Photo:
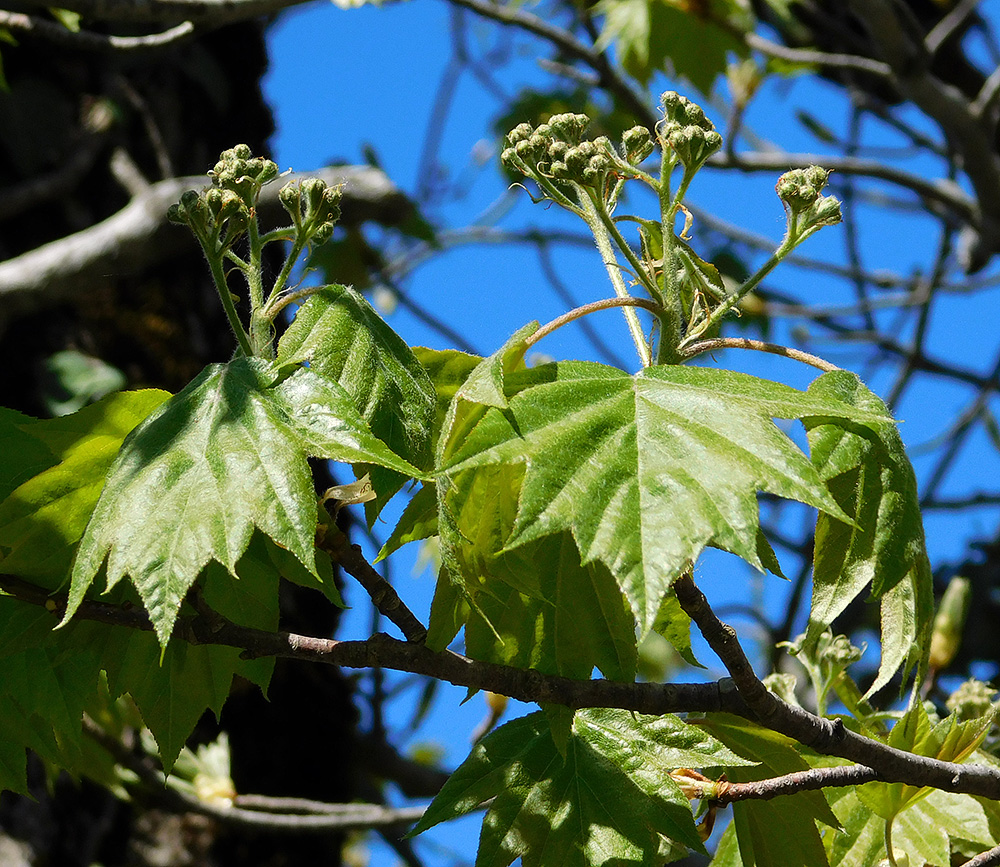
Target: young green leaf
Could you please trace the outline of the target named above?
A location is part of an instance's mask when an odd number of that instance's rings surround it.
[[[37,442],[48,446],[52,464],[20,485],[0,505],[0,546],[5,552],[0,559],[0,568],[54,590],[66,581],[75,549],[99,498],[108,471],[126,436],[170,396],[167,392],[155,390],[116,393],[71,415],[32,423],[23,427]]]
[[[417,467],[428,468],[431,456],[431,432],[435,408],[435,391],[430,379],[410,347],[391,329],[362,295],[349,287],[331,285],[312,295],[298,311],[294,320],[278,343],[278,363],[307,360],[312,371],[337,383],[345,389],[373,433],[396,453]],[[369,470],[377,497],[365,508],[371,521],[408,476],[376,465]]]
[[[552,739],[544,714],[537,713],[512,721],[487,736],[453,774],[415,828],[414,834],[478,808],[485,800],[494,799],[485,818],[476,863],[477,867],[505,867],[520,855],[525,867],[585,867],[614,863],[657,864],[663,837],[704,852],[688,801],[668,773],[676,768],[712,765],[738,765],[746,763],[701,730],[670,715],[650,717],[612,709],[591,709],[577,712],[563,758]]]
[[[991,716],[959,722],[955,714],[933,724],[922,702],[916,701],[903,717],[894,725],[887,739],[889,745],[901,750],[943,761],[960,763],[970,756],[982,742],[994,722]],[[934,790],[898,783],[868,783],[858,789],[859,798],[876,814],[890,821],[911,804],[930,794]]]
[[[34,419],[14,410],[0,407],[0,498],[4,498],[25,481],[57,461],[45,444],[27,432],[25,426],[30,426]]]
[[[973,797],[935,790],[922,800],[914,803],[895,818],[891,835],[894,850],[905,853],[911,865],[927,865],[931,867],[949,867],[953,862],[951,852],[958,851],[965,857],[992,848],[995,843],[983,805]],[[838,834],[829,836],[827,844],[830,867],[870,867],[885,859],[885,820],[878,816],[858,795],[859,789],[831,791],[832,807],[844,828]]]
[[[652,625],[664,594],[682,570],[689,568],[708,544],[732,552],[760,569],[756,492],[762,490],[803,502],[848,520],[807,458],[775,425],[771,418],[850,419],[859,425],[887,420],[883,416],[852,407],[833,398],[815,397],[784,385],[725,370],[675,366],[647,368],[632,377],[614,368],[583,362],[565,362],[534,373],[539,381],[518,392],[504,411],[491,410],[443,458],[438,489],[455,483],[462,470],[494,464],[523,464],[526,470],[514,532],[505,544],[510,549],[561,531],[571,530],[586,564],[599,559],[610,569],[629,600],[644,633]]]
[[[825,511],[818,516],[814,560],[813,597],[809,630],[810,639],[819,634],[870,584],[873,599],[882,599],[883,653],[879,673],[868,694],[879,690],[908,659],[911,666],[924,645],[932,614],[932,590],[915,476],[894,423],[889,420],[870,425],[817,424],[806,420],[812,461],[852,524]],[[807,393],[819,398],[838,400],[874,414],[889,416],[888,407],[853,374],[843,370],[824,374],[811,384]]]
[[[129,436],[115,462],[80,545],[74,565],[65,622],[71,617],[106,559],[108,590],[128,575],[137,588],[162,646],[166,646],[183,596],[210,560],[218,561],[232,574],[256,527],[293,553],[308,570],[315,572],[314,538],[318,514],[307,455],[355,463],[377,464],[419,477],[421,473],[396,455],[371,434],[348,394],[339,386],[302,367],[287,375],[277,365],[258,359],[241,358],[227,364],[209,366],[189,386],[158,409]]]

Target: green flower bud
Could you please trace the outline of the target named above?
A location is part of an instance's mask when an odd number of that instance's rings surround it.
[[[218,187],[231,190],[239,195],[247,205],[253,206],[262,186],[275,178],[279,175],[278,167],[273,161],[253,156],[249,146],[242,144],[222,152],[219,160],[209,174],[213,179],[213,183]]]
[[[817,166],[811,166],[805,169],[794,169],[780,176],[776,185],[776,190],[790,218],[795,218],[801,230],[840,223],[842,219],[839,201],[835,197],[820,195],[829,177],[829,171]]]
[[[935,670],[946,668],[953,660],[959,648],[971,598],[971,585],[968,579],[960,576],[955,576],[951,580],[943,596],[934,621],[929,654],[929,666]]]
[[[551,131],[552,136],[571,144],[579,143],[583,134],[590,122],[590,118],[582,114],[565,113],[552,116],[549,120],[548,126]]]
[[[623,133],[622,144],[626,161],[632,165],[638,165],[653,153],[655,147],[652,136],[649,130],[641,126],[636,126]]]
[[[722,144],[722,138],[701,107],[675,92],[669,91],[661,95],[661,102],[664,112],[664,119],[657,128],[661,142],[675,152],[683,165],[690,171],[697,170]]]

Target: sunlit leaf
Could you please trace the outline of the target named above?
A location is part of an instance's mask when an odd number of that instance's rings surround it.
[[[629,601],[644,632],[653,622],[665,592],[708,544],[729,551],[760,569],[757,492],[762,490],[804,502],[847,520],[807,458],[773,422],[773,418],[853,419],[857,424],[885,419],[832,398],[816,397],[773,382],[730,371],[679,366],[646,368],[634,377],[614,368],[583,362],[566,362],[531,371],[537,381],[510,398],[508,408],[486,410],[462,442],[444,456],[439,492],[466,469],[495,464],[523,464],[526,473],[512,535],[504,543],[509,550],[556,532],[571,531],[586,564],[597,560],[609,567]]]
[[[363,296],[349,287],[332,285],[312,295],[298,311],[294,320],[278,343],[278,362],[308,360],[310,369],[342,386],[373,433],[396,453],[417,467],[427,468],[431,455],[431,428],[434,418],[435,392],[427,373],[410,348],[385,322]],[[408,476],[376,465],[370,471],[377,498],[365,507],[371,521]]]
[[[809,634],[816,637],[870,584],[873,598],[882,600],[882,659],[878,675],[868,694],[883,687],[903,663],[913,664],[924,646],[932,615],[932,589],[915,476],[894,423],[889,420],[866,426],[807,423],[812,461],[852,524],[825,512],[818,516],[815,544],[813,594]],[[809,386],[808,394],[842,401],[874,414],[889,416],[887,406],[850,372],[840,371],[824,374]]]
[[[108,480],[82,540],[75,560],[66,619],[70,618],[106,559],[109,591],[127,574],[137,588],[163,646],[167,644],[182,598],[210,559],[222,564],[232,574],[256,526],[290,552],[309,570],[315,572],[314,538],[318,512],[307,455],[354,463],[377,464],[419,477],[420,472],[395,455],[367,429],[350,396],[336,384],[302,367],[288,375],[275,365],[256,359],[240,359],[225,365],[211,365],[184,390],[162,406],[130,435],[109,473]]]

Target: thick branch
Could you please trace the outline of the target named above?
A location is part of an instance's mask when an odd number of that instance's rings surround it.
[[[194,249],[195,242],[189,232],[166,222],[166,211],[187,190],[207,187],[209,181],[203,175],[170,179],[152,185],[120,211],[102,222],[75,234],[47,244],[0,264],[0,329],[10,316],[40,308],[66,298],[81,297],[93,286],[106,280],[108,274],[125,275],[133,274],[167,260],[181,251]],[[343,222],[354,225],[371,218],[388,225],[397,225],[411,213],[412,205],[381,171],[366,167],[345,166],[289,176],[264,188],[257,208],[265,222],[285,222],[286,216],[280,206],[277,193],[285,181],[308,177],[321,177],[331,185],[344,184]]]
[[[839,756],[872,768],[885,781],[931,786],[946,791],[981,795],[996,799],[1000,791],[1000,771],[984,765],[965,765],[935,760],[898,750],[850,731],[841,721],[822,718],[782,701],[767,689],[757,677],[739,642],[735,631],[717,617],[703,594],[688,573],[673,584],[680,605],[696,624],[710,646],[723,662],[751,712],[761,725],[788,736],[822,754]]]
[[[199,615],[179,618],[173,640],[237,647],[248,658],[271,656],[357,668],[384,668],[429,676],[463,687],[494,692],[526,702],[556,704],[572,708],[614,707],[652,715],[688,712],[730,712],[792,738],[822,754],[841,757],[873,769],[882,780],[1000,799],[1000,770],[983,765],[962,765],[914,755],[866,738],[846,729],[840,720],[823,719],[780,700],[756,677],[731,627],[720,622],[688,575],[674,584],[678,599],[733,677],[709,684],[679,684],[625,683],[599,679],[575,680],[536,671],[469,659],[451,651],[433,651],[423,645],[399,641],[379,633],[364,641],[342,641],[285,633],[270,633]],[[14,576],[0,575],[0,589],[19,599],[47,608],[57,624],[65,609],[65,594],[54,594]],[[75,617],[148,630],[153,628],[144,612],[86,600],[77,611]]]

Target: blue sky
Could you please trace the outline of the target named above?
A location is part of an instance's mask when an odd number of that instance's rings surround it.
[[[276,115],[275,157],[282,169],[309,170],[333,161],[360,162],[368,145],[396,184],[411,193],[418,189],[422,150],[439,84],[451,56],[450,8],[439,0],[414,0],[403,3],[343,10],[329,4],[309,6],[284,14],[270,32],[271,66],[264,88]],[[412,297],[467,336],[477,349],[488,354],[515,330],[533,318],[545,322],[566,309],[548,288],[535,257],[517,250],[479,245],[450,250],[419,269],[405,287]],[[441,140],[440,160],[467,181],[463,197],[439,205],[430,216],[444,226],[462,226],[474,220],[505,194],[505,183],[498,173],[489,124],[502,103],[467,74],[459,79]],[[847,110],[841,94],[829,85],[804,79],[770,84],[752,105],[748,120],[757,131],[789,150],[822,151],[823,145],[792,119],[799,108],[838,128]],[[779,241],[785,224],[770,174],[738,178],[703,172],[692,189],[692,200],[749,231]],[[998,289],[984,296],[949,296],[936,302],[929,347],[945,356],[962,355],[971,368],[986,371],[996,350],[996,318],[981,315],[979,304],[998,302]],[[935,240],[930,223],[916,216],[888,223],[871,208],[862,214],[862,254],[868,267],[907,271],[924,262]],[[968,396],[964,388],[932,382],[910,393],[899,408],[905,442],[918,446],[941,434]],[[444,743],[449,764],[462,760],[468,749],[468,736],[486,713],[481,696],[459,706],[465,692],[453,689],[415,739]],[[712,555],[701,574],[712,577],[706,591],[720,604],[766,597],[780,605],[787,585],[772,577],[757,579],[726,555]],[[985,509],[961,516],[935,515],[927,519],[929,549],[934,560],[962,558],[970,540],[995,532],[997,510]],[[555,255],[563,276],[580,303],[612,294],[596,254],[568,249]],[[786,265],[772,283],[831,305],[853,301],[844,285]],[[951,486],[956,492],[1000,471],[997,452],[978,434],[959,459]],[[803,387],[814,373],[785,361],[748,353],[728,353],[722,362]],[[516,48],[531,43],[520,39],[496,76],[510,95],[526,84],[551,86],[553,78]],[[447,854],[432,847],[448,845],[472,862],[478,819],[432,834],[422,853],[432,865],[449,863]],[[535,207],[522,194],[502,225],[580,229],[554,208]],[[432,591],[431,576],[410,577],[412,560],[403,559],[393,573],[398,590],[420,616],[425,616]],[[594,357],[577,328],[565,328],[539,346],[554,357]],[[388,321],[411,343],[446,348],[448,342],[400,309]],[[602,335],[630,364],[634,356],[624,325],[615,311],[592,318]],[[800,250],[806,255],[837,262],[844,254],[843,229],[827,229]],[[478,54],[508,48],[494,28],[469,20],[469,43]],[[364,635],[369,623],[364,599],[352,592],[356,606],[347,628]],[[890,130],[870,127],[868,141],[889,146],[900,143]],[[841,364],[851,357],[843,348],[818,344],[813,349]],[[396,856],[377,844],[372,847],[372,864],[394,864]],[[936,174],[937,166],[916,162],[909,170]],[[773,339],[788,338],[788,326],[777,322]],[[913,455],[918,472],[929,463],[917,450]],[[877,390],[889,386],[878,375],[868,383]],[[666,89],[670,84],[663,78],[653,88]],[[390,526],[377,528],[384,538]],[[698,98],[683,85],[676,88]]]

